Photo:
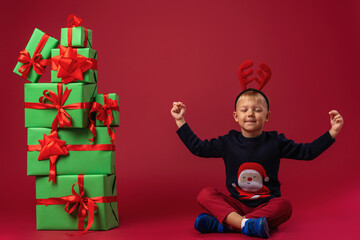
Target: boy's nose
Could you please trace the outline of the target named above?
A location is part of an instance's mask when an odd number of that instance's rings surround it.
[[[252,181],[252,178],[250,177],[249,176],[248,181]]]

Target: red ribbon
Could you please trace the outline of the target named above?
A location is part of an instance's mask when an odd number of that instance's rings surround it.
[[[66,141],[60,140],[58,137],[58,131],[54,131],[47,135],[44,134],[44,139],[39,141],[40,145],[28,145],[28,151],[40,151],[38,158],[38,160],[45,160],[50,159],[49,174],[49,182],[52,181],[55,183],[56,169],[56,162],[60,154],[61,155],[68,155],[68,151],[115,151],[115,145],[111,144],[105,144],[83,145],[66,145]]]
[[[71,127],[71,116],[64,109],[82,109],[91,108],[93,102],[76,103],[65,105],[64,104],[72,91],[66,88],[63,94],[62,88],[63,84],[58,82],[57,86],[57,90],[58,94],[50,90],[44,90],[43,95],[39,99],[39,103],[25,102],[25,108],[34,109],[48,109],[57,108],[57,114],[54,119],[51,127],[52,131],[56,131],[58,126],[61,128],[66,127]],[[45,99],[46,100],[51,103],[44,103]]]
[[[113,100],[109,98],[108,94],[103,94],[104,104],[104,105],[99,104],[101,103],[94,102],[92,108],[89,113],[89,115],[90,123],[89,128],[93,135],[93,137],[88,141],[93,142],[94,138],[95,138],[96,134],[95,122],[92,120],[90,116],[92,112],[96,112],[96,119],[102,122],[104,122],[104,126],[107,126],[109,137],[110,135],[111,141],[114,145],[115,139],[115,134],[111,128],[110,126],[113,120],[113,115],[112,111],[119,111],[119,107],[118,102],[117,100]]]
[[[74,27],[78,27],[82,25],[82,19],[78,17],[73,14],[70,14],[67,20],[68,30],[68,46],[71,47],[72,47],[72,28]],[[85,30],[84,48],[88,47],[87,46],[88,38],[88,30],[87,28],[83,28],[85,29]]]
[[[45,66],[49,64],[50,59],[42,59],[42,55],[40,53],[47,41],[50,35],[44,34],[40,40],[33,54],[33,56],[31,59],[29,52],[25,49],[21,51],[19,57],[18,56],[18,61],[24,64],[18,70],[22,77],[27,78],[31,68],[32,67],[37,74],[41,75],[43,74],[45,70]]]
[[[60,45],[60,55],[51,58],[51,70],[57,71],[57,77],[60,78],[63,83],[67,84],[71,82],[76,82],[77,80],[82,81],[83,79],[83,73],[90,69],[97,70],[97,59],[87,58],[78,54],[76,48],[66,47]]]
[[[68,151],[115,151],[115,145],[113,144],[99,144],[89,145],[83,144],[75,145],[67,144],[65,146]],[[28,145],[27,147],[27,151],[41,151],[41,145]]]
[[[78,207],[78,230],[83,231],[79,235],[87,232],[91,227],[93,223],[94,219],[94,213],[98,208],[97,203],[109,203],[117,201],[117,196],[112,196],[94,197],[90,198],[83,195],[85,194],[84,187],[84,175],[78,175],[78,182],[72,185],[72,195],[62,197],[43,199],[36,199],[36,205],[46,205],[44,206],[53,205],[60,205],[65,204],[65,210],[69,215]],[[88,225],[84,231],[84,221],[86,216],[88,212]],[[74,190],[75,185],[78,185],[79,189],[79,194]],[[71,207],[70,204],[74,204]]]

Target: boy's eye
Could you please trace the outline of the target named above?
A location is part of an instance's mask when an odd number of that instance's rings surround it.
[[[246,112],[248,110],[246,109],[241,109],[241,112]]]
[[[257,112],[262,112],[262,109],[258,108],[254,110]]]

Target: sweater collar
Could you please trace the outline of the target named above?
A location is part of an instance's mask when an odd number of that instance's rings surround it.
[[[241,132],[237,132],[239,133],[239,138],[241,141],[250,142],[258,141],[264,138],[265,134],[264,135],[264,130],[259,136],[250,138],[246,137],[243,136]]]

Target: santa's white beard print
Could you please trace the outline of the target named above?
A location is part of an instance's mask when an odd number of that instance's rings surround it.
[[[250,192],[255,192],[261,189],[263,185],[262,179],[259,173],[241,173],[239,177],[239,179],[238,183],[239,187],[245,191]]]

